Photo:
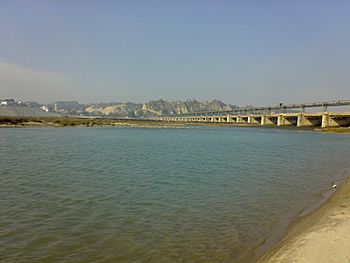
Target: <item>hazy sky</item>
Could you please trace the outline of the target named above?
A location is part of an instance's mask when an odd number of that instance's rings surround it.
[[[191,99],[207,100],[220,99],[228,103],[243,105],[249,104],[260,105],[350,98],[350,1],[327,0],[253,1],[248,0],[236,1],[146,0],[142,1],[118,0],[114,1],[64,0],[48,1],[1,1],[0,10],[0,98],[12,98],[44,102],[73,99],[83,102],[131,101],[142,102],[152,99],[180,100]]]

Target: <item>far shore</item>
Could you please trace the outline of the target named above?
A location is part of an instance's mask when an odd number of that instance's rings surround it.
[[[11,117],[7,116],[1,117],[0,115],[0,128],[30,128],[51,127],[55,128],[66,127],[119,127],[142,128],[183,128],[197,126],[241,127],[271,128],[289,130],[299,130],[316,131],[330,133],[339,133],[350,134],[350,128],[346,127],[321,129],[320,127],[306,127],[284,126],[279,127],[277,126],[262,126],[254,124],[217,123],[203,122],[173,122],[161,121],[146,119],[126,119],[120,118],[80,117],[68,116],[58,117]]]
[[[50,127],[54,128],[73,127],[118,127],[141,128],[183,128],[197,126],[229,126],[224,123],[186,123],[174,122],[160,121],[148,119],[105,118],[97,117],[65,117],[9,117],[0,117],[0,128],[41,128]],[[252,126],[250,125],[238,125],[241,127]]]

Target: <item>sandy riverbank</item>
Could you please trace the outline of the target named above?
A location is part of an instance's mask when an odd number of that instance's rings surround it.
[[[290,262],[323,263],[350,263],[350,178],[348,178],[338,188],[333,196],[323,205],[310,215],[303,218],[293,226],[285,238],[261,258],[258,262],[274,262],[285,263]]]
[[[309,127],[281,126],[262,126],[254,124],[246,124],[242,123],[238,124],[234,123],[198,122],[172,122],[160,121],[145,119],[128,119],[106,118],[84,117],[85,118],[71,116],[51,117],[20,117],[0,116],[0,128],[29,128],[52,127],[112,127],[148,128],[182,128],[198,126],[211,126],[234,127],[248,127],[285,130],[294,130],[313,131],[333,133],[345,133],[350,134],[350,128],[340,128],[324,129]]]
[[[8,117],[0,116],[0,128],[29,128],[52,127],[58,128],[61,127],[118,127],[141,128],[183,128],[197,126],[222,126],[224,127],[233,126],[226,123],[193,123],[171,122],[153,120],[145,119],[128,119],[106,118],[98,118],[60,117]],[[234,125],[234,126],[245,127],[256,127],[251,125]]]

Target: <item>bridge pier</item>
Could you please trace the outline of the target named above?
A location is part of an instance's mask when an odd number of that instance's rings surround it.
[[[350,127],[350,115],[340,114],[334,115],[334,114],[332,115],[328,113],[326,113],[322,115],[322,128],[337,127]]]
[[[331,123],[329,122],[331,122],[331,118],[330,115],[326,113],[327,114],[323,114],[322,119],[322,128],[325,128],[332,127]]]
[[[243,120],[241,116],[240,115],[236,117],[236,123],[243,123]]]

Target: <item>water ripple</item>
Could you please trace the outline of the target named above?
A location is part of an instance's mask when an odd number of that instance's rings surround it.
[[[98,128],[94,129],[14,129],[2,130],[0,134],[0,262],[216,262],[244,262],[264,239],[270,235],[284,219],[298,215],[306,207],[318,201],[334,181],[340,180],[350,172],[346,158],[350,151],[350,139],[343,136],[250,129],[187,129],[179,130],[109,129]]]

